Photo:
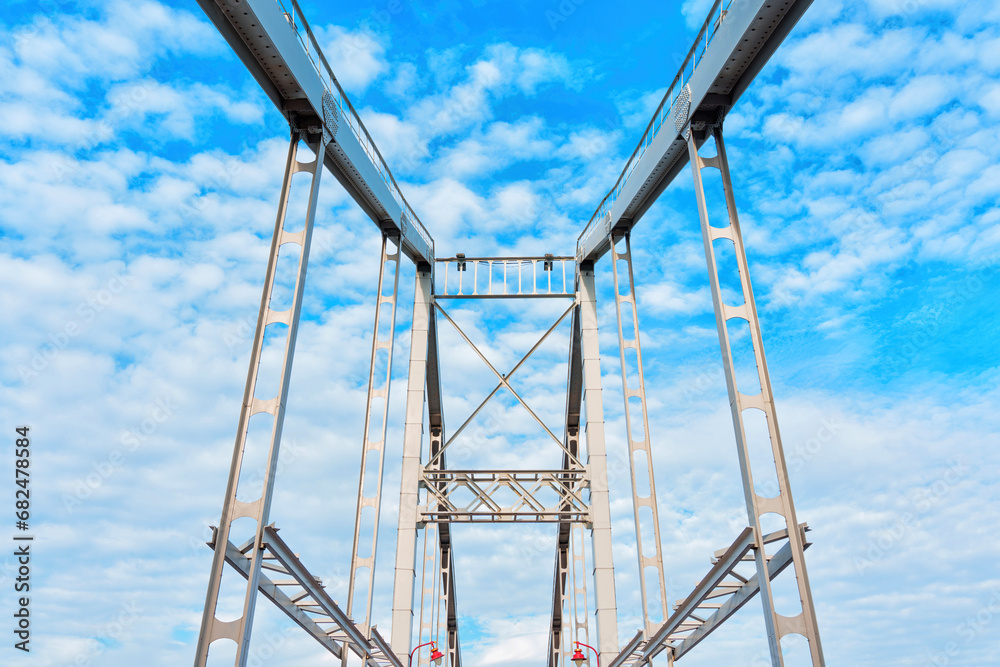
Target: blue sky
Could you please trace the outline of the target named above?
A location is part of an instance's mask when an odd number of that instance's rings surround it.
[[[15,425],[30,424],[33,433],[34,635],[30,659],[4,644],[1,662],[20,666],[189,664],[211,561],[207,525],[218,523],[287,142],[285,123],[193,2],[50,2],[9,2],[0,23],[0,297],[6,317],[0,345],[0,424],[11,439]],[[807,559],[827,661],[832,665],[993,665],[1000,648],[1000,429],[997,357],[1000,238],[1000,8],[986,0],[818,0],[726,120],[727,144],[799,517],[813,528]],[[384,20],[388,2],[302,3],[324,50],[442,255],[573,253],[576,237],[631,153],[710,3],[582,3],[554,22],[559,2],[407,1]],[[682,598],[745,524],[741,492],[690,172],[685,171],[640,222],[633,237],[669,599]],[[325,179],[285,428],[285,447],[272,518],[337,600],[345,600],[379,239],[376,230],[332,178]],[[551,576],[551,528],[461,527],[455,530],[464,657],[470,665],[542,665]],[[403,263],[374,620],[388,634],[413,267]],[[560,455],[506,398],[455,455],[470,467],[554,466]],[[456,304],[449,310],[499,367],[511,367],[558,314],[555,304],[485,313]],[[612,495],[619,619],[623,639],[638,628],[640,609],[628,482],[623,476]],[[688,665],[762,664],[763,628],[756,600],[683,661]],[[566,333],[563,328],[519,373],[518,387],[552,428],[561,424]],[[445,332],[446,418],[456,426],[493,386],[492,376],[454,334]],[[610,452],[626,450],[609,264],[598,266],[605,404]],[[254,644],[269,665],[333,662],[265,602],[259,608]],[[2,612],[13,611],[9,557],[3,558]]]

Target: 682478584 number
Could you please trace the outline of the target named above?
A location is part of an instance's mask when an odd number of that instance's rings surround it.
[[[15,525],[19,530],[28,531],[30,515],[30,448],[29,427],[23,426],[15,429],[18,436],[15,440],[15,515],[16,521]]]

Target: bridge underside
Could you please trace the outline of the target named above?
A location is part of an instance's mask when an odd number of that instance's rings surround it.
[[[212,643],[227,638],[237,643],[236,667],[247,666],[256,603],[261,593],[343,664],[402,667],[417,652],[416,665],[428,665],[432,651],[447,665],[461,667],[452,523],[554,523],[554,567],[547,665],[566,667],[574,654],[590,664],[590,652],[611,667],[679,660],[755,596],[761,599],[772,666],[783,665],[781,639],[792,634],[806,637],[813,666],[824,664],[804,557],[807,527],[796,519],[722,132],[724,118],[809,6],[812,0],[717,0],[622,174],[583,229],[573,256],[437,258],[432,236],[408,204],[381,154],[334,76],[296,0],[199,0],[199,4],[288,122],[291,140],[222,516],[211,543],[214,558],[194,666],[205,666]],[[668,605],[656,496],[631,247],[633,228],[682,169],[691,164],[749,523],[730,546],[715,553],[710,570],[683,601]],[[269,516],[321,175],[331,172],[378,228],[382,246],[347,606],[340,607],[279,536]],[[619,647],[594,266],[608,252],[611,256],[644,625],[628,643]],[[404,254],[417,265],[410,343],[390,641],[386,641],[371,621],[400,261]],[[538,424],[561,456],[561,466],[535,470],[449,469],[446,451],[498,392],[509,392]],[[510,371],[498,370],[448,312],[457,300],[483,307],[511,299],[565,300],[566,308],[535,345]],[[553,432],[511,383],[518,370],[563,321],[570,327],[564,420],[561,432]],[[441,367],[440,326],[452,327],[496,376],[496,387],[452,434],[446,431],[442,400],[447,377]],[[263,490],[254,502],[237,500],[250,420],[268,419],[271,437],[263,457]],[[777,487],[767,496],[755,490],[745,420],[751,410],[765,415]],[[280,248],[291,243],[300,249],[291,308],[279,312],[270,306]],[[730,326],[748,326],[758,385],[752,389],[737,385]],[[801,609],[791,617],[775,612],[770,582],[784,571],[794,578]],[[721,171],[727,219],[710,224],[702,170]],[[243,612],[237,620],[223,621],[215,614],[223,585],[234,573],[243,590]],[[261,357],[282,355],[277,396],[257,395]],[[311,182],[305,211],[289,212],[289,183],[300,173]],[[735,251],[739,276],[722,276],[715,255],[720,245]],[[720,287],[739,282],[743,303],[726,303]],[[784,527],[764,534],[760,518],[774,514]],[[242,519],[251,519],[254,532],[239,540],[235,526]],[[287,225],[288,216],[303,215],[305,227]],[[311,162],[297,159],[302,146],[316,156]]]

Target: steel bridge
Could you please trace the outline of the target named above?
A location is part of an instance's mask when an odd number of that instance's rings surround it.
[[[221,520],[210,543],[214,555],[194,665],[205,666],[213,643],[229,639],[237,644],[235,666],[247,666],[255,609],[261,593],[344,664],[402,667],[415,645],[437,637],[447,666],[462,665],[450,524],[458,522],[552,523],[554,568],[547,665],[568,665],[577,641],[594,645],[604,667],[673,664],[757,595],[762,605],[771,665],[783,666],[782,640],[792,634],[806,638],[812,666],[825,664],[804,557],[807,527],[796,518],[723,138],[725,117],[810,4],[812,0],[717,0],[621,175],[585,225],[572,255],[533,257],[437,257],[433,237],[405,199],[388,166],[338,82],[296,0],[198,0],[202,8],[288,122],[291,138]],[[710,569],[683,600],[668,606],[630,245],[634,226],[687,164],[691,165],[749,521],[731,545],[712,554]],[[270,524],[271,503],[320,181],[329,170],[376,225],[382,244],[348,599],[342,608]],[[594,268],[608,254],[612,262],[644,624],[630,641],[620,646],[613,562]],[[391,367],[401,254],[417,265],[407,388],[391,632],[388,640],[371,624]],[[545,470],[458,470],[447,467],[447,449],[498,391],[510,391],[561,451],[562,467]],[[493,366],[449,314],[450,300],[540,299],[563,299],[567,308],[522,361],[506,374]],[[559,324],[570,321],[564,429],[551,431],[511,384],[511,377]],[[496,375],[496,388],[452,434],[445,429],[439,325],[454,327]],[[259,414],[270,432],[259,495],[251,502],[237,499],[250,421]],[[774,466],[777,485],[768,496],[755,487],[745,421],[752,410],[764,414]],[[738,386],[731,327],[748,324],[758,381]],[[222,580],[227,570],[247,579],[241,616],[226,622],[216,616]],[[297,270],[290,307],[279,310],[273,301],[279,252],[297,251]],[[269,345],[283,353],[276,396],[256,392],[263,353]],[[706,168],[720,171],[727,216],[711,224],[702,175]],[[780,574],[794,579],[801,609],[791,616],[776,613],[771,581]],[[720,247],[735,253],[742,303],[725,302],[720,284],[727,277],[716,259]],[[298,173],[310,184],[304,211],[289,212],[291,182]],[[233,524],[244,519],[255,525],[245,543],[233,543]],[[587,585],[593,585],[595,638],[591,640]]]

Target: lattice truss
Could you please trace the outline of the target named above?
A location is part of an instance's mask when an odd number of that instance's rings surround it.
[[[261,593],[344,665],[428,665],[433,652],[446,666],[461,667],[452,523],[552,523],[556,532],[547,665],[564,667],[583,649],[613,667],[677,661],[755,596],[760,596],[771,665],[783,666],[783,639],[791,634],[806,638],[812,666],[825,664],[804,558],[806,527],[795,514],[723,136],[724,117],[810,4],[809,0],[717,0],[625,169],[582,231],[572,256],[436,258],[433,237],[404,198],[384,159],[339,85],[296,0],[199,0],[201,6],[290,124],[291,139],[221,519],[210,543],[214,554],[194,665],[205,666],[214,642],[231,639],[237,646],[235,666],[247,666],[256,604]],[[749,521],[730,547],[717,551],[707,574],[682,601],[668,605],[653,461],[655,433],[650,433],[631,241],[633,226],[688,163],[692,172]],[[269,519],[321,175],[328,169],[377,225],[382,237],[347,605],[343,610],[286,544]],[[607,255],[612,267],[643,621],[635,637],[620,647],[614,572],[594,265]],[[390,641],[371,624],[400,263],[405,257],[417,264],[409,357]],[[546,470],[457,470],[447,467],[448,450],[495,396],[508,392],[542,429],[562,465]],[[505,373],[497,369],[448,312],[456,300],[482,308],[510,299],[562,299],[567,306],[524,357]],[[451,326],[496,377],[495,387],[452,433],[445,426],[439,326]],[[517,372],[564,321],[569,330],[565,412],[562,427],[552,430],[516,389]],[[755,471],[777,481],[767,492],[755,485],[746,423],[752,414],[765,418],[773,469]],[[222,620],[217,613],[224,572],[245,580],[242,610],[235,620]],[[744,386],[736,381],[737,357],[730,342],[735,327],[749,328],[755,377]],[[245,482],[251,421],[265,420],[271,435],[260,451],[259,487]],[[776,613],[771,581],[785,570],[794,582],[800,608],[792,616]],[[725,219],[710,220],[703,170],[716,168],[722,176]],[[260,395],[258,380],[271,345],[281,360],[277,395]],[[297,176],[310,179],[305,211],[289,212],[290,181]],[[295,264],[290,303],[277,303],[278,263]],[[739,282],[738,301],[726,302],[720,285]],[[722,248],[735,256],[735,275],[716,259]],[[252,533],[241,541],[235,523],[253,523]],[[304,162],[297,158],[303,147],[316,157]]]

